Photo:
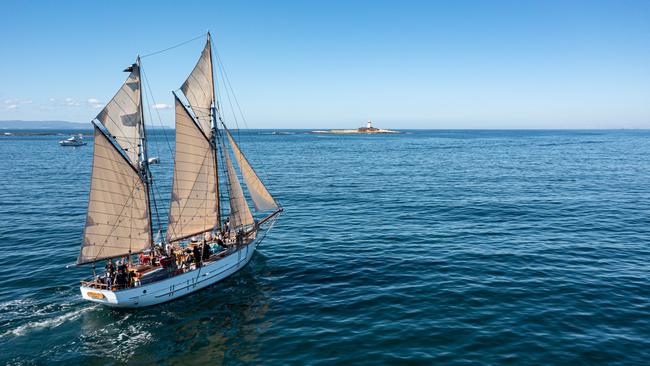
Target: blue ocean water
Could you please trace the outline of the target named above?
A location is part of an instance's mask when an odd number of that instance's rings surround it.
[[[273,135],[268,131],[248,131],[240,133],[241,145],[287,211],[266,238],[248,267],[222,283],[175,302],[136,311],[109,310],[80,300],[77,281],[90,273],[90,267],[65,268],[76,260],[84,222],[93,144],[80,148],[59,148],[59,136],[0,137],[0,290],[0,363],[19,364],[313,364],[587,364],[646,364],[650,358],[650,131],[411,131],[398,135],[313,135],[297,130],[288,135]],[[171,162],[164,134],[152,133],[154,154],[163,160],[154,170],[161,198],[169,199]]]

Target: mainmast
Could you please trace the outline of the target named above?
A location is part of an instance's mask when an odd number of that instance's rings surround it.
[[[184,99],[175,93],[176,152],[174,159],[174,172],[167,233],[167,241],[172,242],[220,228],[220,210],[216,143],[216,135],[214,85],[210,36],[208,35],[204,48],[194,68],[180,88]]]
[[[173,242],[221,228],[221,206],[219,189],[218,148],[225,172],[226,186],[228,190],[229,216],[232,229],[248,229],[257,227],[238,177],[235,166],[239,166],[257,211],[281,210],[248,162],[225,126],[223,130],[225,134],[221,134],[218,124],[223,122],[219,115],[216,93],[212,50],[210,33],[208,33],[204,48],[194,68],[180,88],[184,99],[179,98],[179,94],[175,93],[176,150],[174,161],[174,172],[167,233],[167,241]],[[234,160],[230,159],[231,154],[230,150],[234,152]],[[226,148],[229,141],[230,149]]]

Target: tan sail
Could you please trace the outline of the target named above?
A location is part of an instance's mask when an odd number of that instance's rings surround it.
[[[234,153],[235,159],[242,173],[242,176],[252,199],[256,210],[259,211],[265,211],[278,208],[277,204],[250,164],[237,145],[231,135],[228,129],[225,129],[229,141]]]
[[[211,108],[214,96],[211,50],[211,44],[209,34],[205,47],[195,67],[181,87],[183,93],[189,102],[191,108],[198,120],[201,128],[206,136],[210,136],[211,126]]]
[[[88,211],[81,250],[77,263],[81,264],[103,259],[139,252],[151,246],[150,224],[146,187],[135,169],[96,126],[95,131],[93,163]]]
[[[106,128],[120,146],[125,152],[134,166],[138,166],[141,141],[141,137],[140,133],[142,120],[140,112],[141,95],[140,80],[140,70],[139,65],[135,64],[131,66],[132,70],[128,78],[112,99],[96,117]]]
[[[230,213],[229,218],[231,227],[237,230],[238,229],[243,226],[254,224],[254,220],[250,209],[246,201],[242,188],[231,160],[229,156],[229,152],[224,148],[224,156],[227,168],[227,172],[229,192]]]
[[[176,146],[173,183],[167,238],[170,242],[210,230],[218,224],[218,200],[215,159],[214,152],[208,139],[201,131],[177,97],[175,106],[176,114]]]

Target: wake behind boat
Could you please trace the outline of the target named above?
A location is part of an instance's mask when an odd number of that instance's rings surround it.
[[[178,91],[174,93],[175,103],[176,143],[171,201],[165,238],[159,242],[154,241],[154,218],[158,217],[155,181],[150,171],[143,108],[140,58],[125,71],[130,72],[129,77],[114,97],[93,121],[95,139],[90,194],[84,236],[77,264],[93,264],[93,278],[81,282],[80,290],[84,299],[114,307],[133,308],[154,305],[175,299],[216,283],[241,269],[250,261],[257,247],[282,211],[244,155],[223,120],[219,101],[215,99],[215,89],[210,33],[197,65]],[[235,165],[240,172],[256,211],[271,213],[256,221],[247,201]],[[105,262],[105,272],[96,274],[96,264]],[[158,222],[158,233],[162,232],[162,224]],[[222,217],[227,217],[222,225]]]

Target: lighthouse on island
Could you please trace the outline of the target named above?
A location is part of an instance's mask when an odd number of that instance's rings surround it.
[[[372,126],[372,121],[368,119],[366,127],[362,127],[358,128],[358,132],[361,133],[372,133],[377,132],[380,130]]]

